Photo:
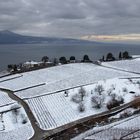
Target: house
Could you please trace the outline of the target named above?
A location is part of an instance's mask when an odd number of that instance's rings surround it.
[[[40,63],[38,62],[32,61],[28,61],[24,63],[23,66],[23,67],[27,68],[31,68],[40,66]]]

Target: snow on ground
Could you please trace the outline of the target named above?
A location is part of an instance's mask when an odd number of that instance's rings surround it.
[[[12,74],[14,75],[7,76],[0,78],[0,83],[7,81],[8,81],[18,78],[22,77],[22,75],[18,74]]]
[[[0,140],[27,140],[31,138],[33,136],[34,132],[31,126],[31,124],[26,124],[21,127],[19,128],[21,129],[17,128],[15,130],[4,132],[5,131],[1,132],[0,133]]]
[[[7,94],[7,93],[0,91],[0,107],[3,106],[14,103],[16,102],[10,98]]]
[[[140,55],[132,55],[132,58],[140,58]]]
[[[130,71],[140,73],[140,58],[138,58],[136,59],[122,60],[118,61],[104,62],[102,64],[103,66],[107,66],[119,69]]]
[[[73,78],[77,78],[80,79],[81,77],[81,82],[84,80],[91,80],[88,82],[94,82],[102,79],[106,79],[116,77],[123,77],[133,75],[128,73],[123,72],[119,72],[115,70],[110,69],[101,67],[90,63],[88,64],[82,63],[78,63],[80,64],[71,64],[59,66],[54,67],[50,68],[43,69],[30,72],[23,73],[21,77],[10,80],[3,82],[0,83],[0,87],[1,87],[13,90],[17,90],[33,86],[44,83],[49,84],[55,83],[64,80],[74,79],[72,80],[75,82],[77,81]],[[8,76],[9,79],[11,76]],[[76,84],[74,83],[73,83],[74,85]],[[11,75],[13,76],[15,75]]]
[[[85,73],[91,70],[96,67],[95,65],[91,64],[67,64],[69,65],[64,65],[48,68],[38,70],[24,73],[18,78],[13,79],[11,82],[11,80],[0,83],[0,87],[4,87],[13,90],[17,90],[32,86],[37,85],[43,83],[49,83],[62,80],[62,79],[70,77],[81,73]],[[1,81],[13,78],[13,77],[17,77],[14,75],[10,75],[12,76],[5,77],[1,79],[0,77],[0,81]]]
[[[137,80],[133,81],[127,80],[121,80],[117,78],[130,77],[134,77],[134,76],[138,77],[138,75],[120,71],[114,70],[107,68],[99,66],[92,64],[80,63],[78,64],[71,64],[54,67],[23,73],[21,76],[20,74],[8,76],[9,77],[0,78],[0,87],[10,89],[14,91],[44,83],[45,85],[24,90],[23,91],[15,92],[16,95],[22,98],[26,98],[26,101],[33,112],[41,128],[46,130],[48,129],[52,129],[87,116],[93,115],[107,110],[106,104],[113,98],[117,100],[123,99],[125,104],[135,98],[135,95],[139,95],[139,91],[140,85]],[[78,86],[84,85],[87,84],[91,84],[83,88],[86,90],[85,96],[83,98],[83,102],[81,97],[78,92],[80,88],[71,89],[67,91],[68,93],[68,98],[64,92],[60,92],[53,94],[50,93],[71,88]],[[103,91],[99,94],[95,89],[98,85],[103,85]],[[99,103],[99,108],[95,107],[95,103],[91,102],[93,96],[95,96],[95,100]],[[80,102],[76,103],[77,101],[72,101],[73,96],[77,100],[80,98]],[[8,129],[12,128],[9,132],[14,131],[13,123]],[[9,119],[11,119],[8,114],[8,119],[6,115],[5,117],[8,123]],[[78,112],[81,109],[85,111]],[[19,125],[19,128],[25,128],[23,127]],[[3,127],[1,123],[0,128]],[[130,91],[134,91],[131,94]],[[35,97],[40,96],[41,97]]]
[[[31,98],[27,100],[26,101],[33,112],[41,128],[45,130],[52,129],[68,123],[85,117],[103,112],[108,110],[107,105],[112,98],[114,98],[119,101],[121,99],[123,99],[123,103],[127,103],[133,100],[136,96],[140,95],[139,90],[139,86],[132,81],[124,79],[119,79],[117,78],[113,79],[101,81],[98,81],[97,83],[82,87],[85,91],[85,94],[82,102],[81,96],[79,92],[82,88],[77,88],[68,90],[63,92],[59,92],[54,94],[47,94],[44,96],[37,97],[35,98]],[[99,96],[99,94],[97,90],[96,90],[98,86],[100,86],[101,84],[103,89]],[[99,107],[96,107],[97,103],[91,101],[93,97],[95,97],[95,101],[99,102]],[[79,112],[79,107],[81,107],[81,103],[83,105],[84,109],[84,111]],[[135,93],[129,93],[133,91]]]
[[[24,109],[17,104],[13,105],[11,105],[10,109],[14,109],[10,111],[2,113],[1,114],[0,118],[1,118],[0,124],[1,122],[3,125],[3,130],[1,131],[10,131],[15,129],[18,128],[22,127],[24,124],[25,122],[25,124],[29,122],[28,118],[24,110]],[[15,109],[13,108],[17,108],[15,107],[20,107],[19,109]]]
[[[43,82],[47,83],[45,85],[36,87],[21,91],[14,93],[21,98],[29,98],[41,95],[50,93],[69,88],[74,88],[74,87],[83,85],[87,84],[91,84],[96,82],[100,80],[113,78],[118,77],[127,77],[138,76],[134,74],[130,74],[127,72],[122,72],[114,70],[107,68],[102,67],[92,64],[82,64],[78,63],[80,64],[71,64],[55,67],[58,68],[58,72],[56,68],[54,72],[52,68],[52,70],[55,74],[51,74],[51,76],[48,74],[50,74],[49,71],[51,71],[51,69],[50,67],[48,72],[47,69],[46,68],[46,73],[51,77],[48,82],[48,78],[47,76],[45,77],[42,76],[44,78],[42,81]],[[23,88],[25,84],[28,88],[30,84],[31,83],[27,81],[30,81],[37,84],[39,84],[41,81],[39,79],[38,80],[38,75],[43,75],[41,74],[40,74],[35,75],[33,77],[31,72],[29,75],[28,73],[28,79],[26,76],[26,80],[24,79],[26,81],[20,81],[17,79],[13,79],[15,80],[11,82],[9,81],[1,83],[0,82],[0,87],[11,88],[9,89],[16,90],[22,88]],[[63,68],[66,66],[67,69]],[[40,81],[39,83],[35,81],[39,81]],[[24,78],[24,77],[25,76],[21,77]],[[18,84],[13,84],[16,83]],[[70,70],[69,68],[70,66]]]
[[[33,129],[23,108],[19,105],[18,104],[9,105],[9,108],[8,108],[9,111],[7,112],[0,113],[0,140],[26,140],[32,137],[34,133]],[[15,109],[15,110],[9,110],[9,109],[12,109],[16,107],[20,107],[19,109]],[[7,111],[7,110],[4,110],[5,109],[5,107],[1,107],[0,109],[2,110]],[[4,109],[1,109],[1,108],[4,108]]]
[[[59,94],[54,94],[41,97],[32,99],[29,99],[27,102],[29,106],[33,112],[41,128],[45,130],[56,128],[62,125],[66,124],[84,117],[89,116],[103,111],[106,109],[95,110],[91,108],[87,109],[85,112],[81,113],[80,114],[77,106],[79,105],[72,106],[71,103],[66,100],[66,98],[63,93],[57,93]]]
[[[34,133],[32,127],[28,118],[22,106],[15,102],[12,103],[14,104],[5,105],[0,107],[0,140],[18,140],[23,139],[21,140],[26,140],[31,137],[32,137],[33,133]]]
[[[100,140],[108,140],[119,139],[124,136],[127,135],[129,136],[129,133],[132,133],[134,137],[134,134],[138,136],[139,136],[138,140],[140,137],[140,131],[139,131],[135,134],[135,131],[140,130],[140,115],[138,114],[139,115],[135,115],[131,117],[118,121],[107,125],[101,126],[97,126],[92,129],[85,132],[72,139],[73,140],[83,140],[81,139],[90,140],[95,140],[93,139]]]

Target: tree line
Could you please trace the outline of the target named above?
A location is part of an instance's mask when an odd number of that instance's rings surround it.
[[[59,59],[55,58],[52,60],[50,60],[48,56],[44,56],[41,58],[41,62],[37,63],[39,64],[34,64],[32,67],[32,65],[28,67],[25,65],[21,63],[17,65],[18,64],[10,64],[6,67],[8,67],[8,71],[16,72],[17,71],[21,71],[21,69],[24,73],[24,71],[33,70],[46,67],[55,66],[59,64],[63,64],[72,63],[80,62],[87,63],[85,62],[90,63],[94,62],[92,61],[89,57],[89,56],[85,54],[82,59],[83,60],[78,61],[80,60],[77,60],[75,56],[70,56],[70,57],[68,60],[65,56],[61,56]],[[115,58],[113,54],[109,52],[106,56],[106,59],[105,56],[101,57],[103,58],[99,60],[102,62],[107,61],[113,61],[117,60],[128,59],[132,58],[127,51],[123,52],[120,52],[118,58]],[[95,62],[97,61],[93,61]]]
[[[112,53],[108,53],[106,56],[106,59],[103,55],[102,59],[99,60],[104,61],[113,61],[118,60],[131,59],[132,57],[132,55],[131,57],[127,51],[123,51],[125,52],[120,52],[118,56],[118,58],[115,58],[113,54]]]

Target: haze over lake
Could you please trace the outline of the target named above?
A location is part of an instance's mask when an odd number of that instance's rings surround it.
[[[102,56],[107,54],[108,52],[112,52],[117,57],[120,51],[125,51],[127,50],[132,55],[136,54],[140,54],[140,46],[138,45],[128,45],[112,44],[96,45],[98,44],[91,46],[93,45],[75,45],[71,46],[67,45],[57,45],[39,44],[25,44],[7,45],[3,44],[5,45],[0,45],[0,70],[2,70],[6,69],[8,64],[17,64],[21,62],[30,61],[28,60],[40,61],[42,57],[46,55],[51,59],[55,57],[58,58],[61,56],[66,56],[68,60],[69,58],[69,57],[73,55],[78,59],[82,59],[83,55],[87,54],[92,60],[96,60],[100,58],[102,58]]]

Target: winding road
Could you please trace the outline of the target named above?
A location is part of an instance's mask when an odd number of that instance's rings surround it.
[[[32,138],[30,139],[33,140],[40,140],[45,136],[43,135],[47,135],[47,132],[45,132],[41,129],[40,128],[38,125],[38,124],[34,116],[27,103],[23,100],[16,96],[13,91],[6,89],[0,88],[0,90],[8,94],[9,97],[22,105],[29,119],[33,129],[34,129],[34,134]]]

